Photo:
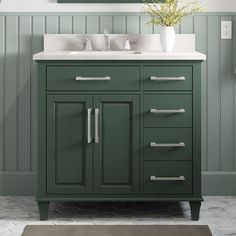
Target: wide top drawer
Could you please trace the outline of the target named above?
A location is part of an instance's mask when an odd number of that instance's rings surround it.
[[[166,66],[145,66],[144,69],[144,90],[179,90],[188,91],[192,90],[192,66],[172,66],[168,65]]]
[[[47,66],[47,90],[140,90],[140,66],[114,66],[104,65],[100,66],[90,65],[73,65],[69,66]]]

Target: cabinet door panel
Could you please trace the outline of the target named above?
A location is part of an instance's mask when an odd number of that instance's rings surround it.
[[[99,108],[99,142],[95,143],[94,150],[95,191],[96,193],[111,194],[129,194],[138,191],[139,157],[139,96],[133,96],[119,95],[115,96],[106,95],[102,96],[95,96],[94,100],[95,108]]]
[[[47,136],[48,150],[47,155],[48,167],[47,171],[48,181],[48,186],[47,191],[52,194],[57,193],[65,194],[80,193],[84,193],[88,192],[91,185],[91,181],[89,176],[91,176],[92,166],[91,167],[92,151],[91,144],[86,144],[86,135],[87,137],[86,128],[86,115],[87,107],[92,104],[92,98],[88,96],[72,96],[68,95],[62,96],[54,96],[48,95],[48,125]]]
[[[130,122],[126,122],[130,119],[130,103],[123,103],[115,104],[103,103],[102,113],[103,121],[104,121],[102,133],[103,133],[103,163],[103,183],[108,184],[124,184],[129,183],[130,177],[129,175],[130,165],[131,164],[129,159],[130,151],[129,147],[130,139]],[[119,117],[118,121],[115,117],[116,117]],[[122,174],[120,171],[122,168]],[[117,121],[119,122],[117,125]],[[113,119],[110,118],[113,117]]]

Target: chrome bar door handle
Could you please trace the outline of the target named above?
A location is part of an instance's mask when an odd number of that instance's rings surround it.
[[[160,148],[164,148],[167,147],[165,148],[174,147],[185,147],[185,143],[181,142],[182,143],[159,143],[151,142],[150,145],[150,147]]]
[[[74,79],[77,81],[107,81],[111,80],[111,77],[108,76],[104,77],[86,77],[78,76]]]
[[[99,143],[99,110],[97,107],[95,110],[95,143]]]
[[[88,144],[90,144],[92,140],[91,133],[91,114],[92,110],[93,109],[89,108],[87,110],[87,140]]]
[[[185,109],[170,110],[166,110],[154,109],[150,109],[151,114],[152,113],[156,113],[156,114],[160,113],[158,114],[167,113],[181,113],[179,114],[184,113],[185,113]]]
[[[153,181],[184,181],[187,179],[183,176],[175,177],[164,177],[150,176],[150,180]]]
[[[178,77],[163,77],[151,76],[150,79],[152,81],[182,81],[186,80],[186,78],[182,76]]]

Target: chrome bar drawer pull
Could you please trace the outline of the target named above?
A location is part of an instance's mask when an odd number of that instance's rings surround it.
[[[163,148],[168,147],[166,148],[171,147],[185,147],[185,143],[180,142],[182,143],[163,143],[163,144],[152,142],[150,143],[150,147],[161,148]]]
[[[95,110],[95,143],[99,143],[99,126],[98,128],[99,124],[99,110],[97,107]]]
[[[155,81],[182,81],[186,80],[186,78],[181,76],[182,77],[160,77],[152,76],[151,75],[150,80]]]
[[[86,77],[78,76],[74,79],[77,81],[107,81],[111,80],[111,77],[107,76],[108,77]]]
[[[183,176],[175,177],[164,177],[150,176],[150,180],[153,181],[184,181],[187,179]]]
[[[185,113],[185,109],[170,110],[166,110],[154,109],[150,109],[150,112],[153,113],[160,113],[158,114],[163,113]]]
[[[87,140],[88,144],[90,144],[92,140],[91,133],[91,113],[92,109],[88,108],[87,111],[87,130],[88,128],[87,133]]]

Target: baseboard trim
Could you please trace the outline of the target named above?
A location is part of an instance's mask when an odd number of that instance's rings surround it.
[[[236,194],[236,172],[203,172],[202,175],[202,189],[203,195],[210,196],[235,196]]]
[[[6,171],[8,172],[0,172],[0,195],[3,196],[26,196],[35,195],[37,188],[37,172],[10,172]]]
[[[36,195],[37,185],[37,172],[0,172],[0,196],[23,196]],[[202,191],[204,196],[236,196],[236,172],[202,172]]]

